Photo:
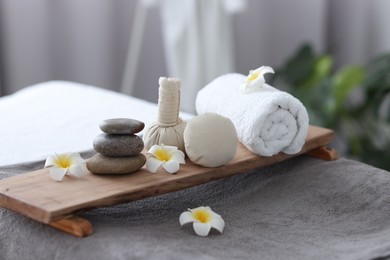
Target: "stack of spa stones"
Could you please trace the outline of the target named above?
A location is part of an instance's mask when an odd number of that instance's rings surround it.
[[[98,153],[88,160],[86,165],[89,171],[96,174],[125,174],[137,171],[146,163],[146,157],[141,153],[144,147],[144,144],[141,138],[135,134],[141,131],[144,127],[144,123],[137,120],[125,118],[106,119],[100,123],[100,129],[104,132],[96,137],[93,142],[94,148]]]

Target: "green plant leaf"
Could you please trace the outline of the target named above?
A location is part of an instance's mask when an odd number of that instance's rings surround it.
[[[387,99],[390,94],[390,52],[379,56],[364,67],[351,65],[342,67],[337,73],[333,73],[333,57],[328,55],[316,55],[310,45],[304,45],[276,73],[274,79],[278,80],[286,90],[299,99],[306,106],[310,119],[309,123],[334,129],[340,138],[348,144],[345,156],[359,160],[390,171],[390,121],[390,103]],[[350,100],[356,94],[360,101],[351,106]],[[361,88],[362,92],[354,92],[356,88]]]
[[[333,60],[331,56],[327,55],[322,55],[315,59],[315,61],[314,66],[311,73],[307,79],[301,84],[300,88],[304,89],[306,90],[315,88],[318,83],[326,77],[330,75],[332,68],[333,64]]]
[[[346,100],[346,99],[352,90],[360,86],[364,79],[364,69],[360,66],[346,66],[339,71],[333,78],[333,96],[335,100],[335,105],[337,109],[340,109]]]
[[[308,78],[312,71],[313,67],[315,63],[315,58],[316,58],[310,45],[303,45],[293,56],[293,57],[288,60],[286,64],[278,73],[285,81],[296,87],[300,85],[306,78]]]

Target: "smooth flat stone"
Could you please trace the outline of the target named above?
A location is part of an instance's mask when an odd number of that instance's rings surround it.
[[[99,126],[102,131],[108,134],[132,134],[137,133],[143,130],[144,126],[145,126],[143,122],[134,119],[126,118],[115,118],[111,119],[108,119],[101,122]]]
[[[131,157],[108,157],[101,154],[96,154],[87,161],[86,165],[88,170],[95,174],[125,174],[134,172],[138,170],[145,164],[146,160],[145,155],[141,154],[136,155]]]
[[[133,156],[138,154],[144,149],[144,144],[141,138],[136,135],[113,135],[102,133],[95,138],[93,142],[94,148],[97,152],[107,156],[115,157],[128,156]]]

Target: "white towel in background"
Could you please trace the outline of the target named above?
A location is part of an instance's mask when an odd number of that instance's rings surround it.
[[[304,144],[307,134],[309,122],[309,118],[306,109],[300,101],[288,93],[278,90],[266,84],[265,83],[261,91],[249,94],[241,94],[240,87],[247,77],[241,74],[227,74],[217,78],[199,91],[196,101],[196,109],[198,114],[202,114],[212,112],[220,114],[231,119],[236,127],[238,138],[249,150],[259,155],[266,156],[271,156],[280,152],[288,154],[294,154],[299,152]]]
[[[100,134],[99,124],[103,119],[126,117],[142,121],[147,125],[155,120],[157,113],[157,104],[152,103],[104,89],[72,82],[60,81],[50,81],[27,87],[11,95],[0,98],[0,165],[12,164],[45,159],[53,153],[74,152],[80,152],[92,149],[93,139]],[[189,120],[193,116],[185,113],[179,113],[183,120]]]

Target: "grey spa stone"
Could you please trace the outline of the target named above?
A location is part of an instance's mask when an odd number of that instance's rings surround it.
[[[146,163],[146,158],[144,154],[139,154],[135,156],[127,157],[108,157],[101,154],[96,154],[87,161],[86,165],[88,170],[95,174],[110,174],[114,175],[119,174],[125,174],[134,172],[140,169]]]
[[[99,126],[102,131],[108,134],[132,134],[137,133],[143,130],[144,126],[145,126],[143,122],[134,119],[126,118],[115,118],[111,119],[108,119],[101,122]]]
[[[136,155],[140,153],[144,148],[144,144],[141,138],[136,135],[113,135],[102,133],[95,138],[93,142],[94,149],[99,153],[104,155],[113,157],[130,156]]]

